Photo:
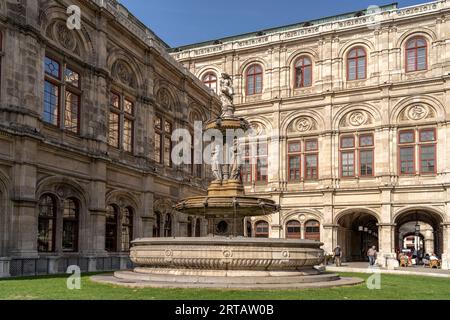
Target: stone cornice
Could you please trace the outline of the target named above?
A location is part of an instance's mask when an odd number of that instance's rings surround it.
[[[337,32],[342,32],[351,30],[362,27],[376,29],[384,23],[391,24],[396,21],[400,21],[406,19],[413,19],[420,15],[440,13],[444,10],[450,10],[450,0],[442,0],[434,2],[421,4],[413,6],[374,13],[359,17],[345,19],[304,27],[283,31],[274,31],[260,36],[254,35],[244,39],[225,41],[222,43],[214,45],[206,44],[200,44],[196,48],[194,44],[188,49],[176,48],[172,54],[175,59],[182,61],[200,57],[204,57],[258,47],[266,45],[284,44],[289,41],[308,38],[314,36],[323,36],[327,34],[333,35]]]

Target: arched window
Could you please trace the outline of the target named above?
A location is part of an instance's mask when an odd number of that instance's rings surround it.
[[[310,58],[305,56],[303,56],[298,59],[297,60],[295,64],[295,88],[299,88],[311,86],[312,84],[312,63]]]
[[[133,235],[133,212],[132,208],[128,207],[123,210],[123,211],[121,227],[121,250],[124,251],[129,251],[130,248]]]
[[[156,212],[155,215],[155,221],[153,227],[153,237],[160,237],[161,235],[160,231],[161,221],[161,214],[158,212]]]
[[[406,44],[406,48],[405,52],[406,54],[405,58],[406,64],[406,71],[409,72],[418,71],[427,69],[427,44],[426,40],[422,37],[418,36],[419,37],[414,37],[409,40]]]
[[[117,234],[119,214],[119,211],[117,207],[113,205],[109,205],[107,208],[106,215],[105,241],[105,250],[109,252],[117,252]]]
[[[246,94],[249,95],[260,94],[262,93],[263,83],[263,71],[261,66],[257,64],[253,64],[247,69],[246,76]]]
[[[48,195],[44,195],[39,202],[38,234],[38,252],[55,252],[55,240],[56,218],[57,209],[55,200],[52,196]]]
[[[195,227],[195,237],[200,237],[201,235],[201,221],[199,218],[196,220]]]
[[[269,236],[269,226],[268,222],[264,221],[258,221],[255,225],[255,237],[258,238],[268,238]]]
[[[286,238],[291,239],[301,239],[301,226],[300,222],[295,220],[290,220],[286,225]]]
[[[127,152],[132,153],[133,151],[134,128],[135,112],[135,105],[133,100],[128,97],[119,94],[115,92],[111,92],[110,97],[108,137],[108,141],[109,145]]]
[[[78,250],[79,221],[79,206],[77,201],[73,199],[67,199],[64,201],[63,214],[63,224],[62,247],[63,251],[68,252],[77,252]]]
[[[80,73],[63,61],[63,59],[57,59],[46,55],[44,62],[45,73],[44,90],[44,104],[43,121],[47,123],[76,134],[80,133],[80,105],[82,92],[81,83],[81,78]]]
[[[361,47],[357,47],[350,50],[347,57],[347,80],[357,80],[366,79],[367,58],[365,49]]]
[[[188,217],[187,230],[187,237],[192,237],[193,233],[192,232],[193,224],[192,217]]]
[[[320,241],[320,224],[318,221],[314,220],[310,220],[305,223],[305,239],[312,240]]]
[[[172,235],[172,218],[171,214],[166,214],[164,224],[164,237],[171,237]]]
[[[202,78],[202,82],[209,88],[215,92],[217,92],[218,82],[218,80],[216,74],[212,72],[207,72]]]

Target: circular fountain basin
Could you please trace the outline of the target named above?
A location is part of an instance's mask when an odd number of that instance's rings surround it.
[[[130,255],[132,262],[141,267],[207,270],[238,270],[261,271],[313,270],[314,266],[320,264],[324,258],[324,252],[320,247],[323,243],[307,240],[265,239],[249,238],[208,237],[204,238],[151,238],[134,240]]]
[[[322,273],[315,268],[324,260],[324,253],[321,247],[322,243],[308,240],[278,239],[272,239],[213,237],[203,238],[151,238],[134,240],[130,255],[131,259],[137,266],[134,270],[114,272],[114,276],[99,275],[91,277],[94,281],[132,287],[177,288],[215,288],[253,290],[320,288],[357,284],[363,282],[359,278],[342,278],[335,274]]]

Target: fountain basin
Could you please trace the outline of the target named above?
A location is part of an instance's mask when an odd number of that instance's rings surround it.
[[[130,258],[138,267],[155,268],[162,268],[210,270],[293,271],[303,272],[307,274],[315,273],[314,266],[323,262],[324,252],[320,247],[322,243],[309,240],[277,239],[271,239],[215,237],[206,237],[204,238],[152,238],[135,240],[131,249]]]

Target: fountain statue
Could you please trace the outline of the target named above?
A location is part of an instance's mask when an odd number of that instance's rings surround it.
[[[234,137],[231,146],[214,141],[211,154],[211,168],[214,179],[209,186],[207,195],[184,199],[174,206],[174,210],[189,215],[203,216],[207,221],[207,236],[198,238],[150,238],[133,240],[129,256],[136,267],[131,271],[118,271],[112,276],[94,276],[94,280],[130,286],[171,287],[188,287],[258,289],[269,289],[322,287],[354,284],[359,283],[361,279],[342,278],[334,274],[321,273],[316,266],[324,261],[324,252],[321,248],[322,243],[310,240],[253,238],[247,236],[245,218],[256,216],[265,216],[273,214],[279,210],[279,206],[272,200],[245,195],[242,181],[238,138]],[[228,130],[241,130],[246,131],[251,127],[247,121],[236,116],[233,101],[233,90],[231,76],[222,73],[220,99],[222,103],[222,112],[219,118],[206,123],[205,130],[214,129],[222,134],[225,142]],[[221,160],[224,152],[232,154],[232,160],[225,164]]]

